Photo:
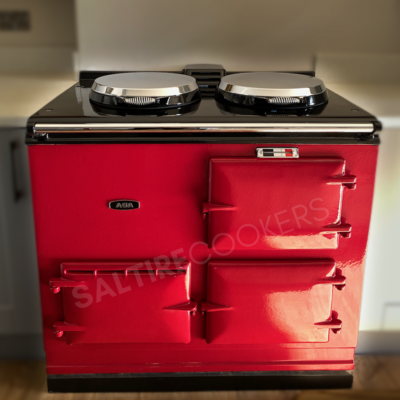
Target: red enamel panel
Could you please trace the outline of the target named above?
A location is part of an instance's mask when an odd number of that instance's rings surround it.
[[[186,343],[190,342],[190,312],[193,307],[190,301],[190,264],[186,263],[172,269],[168,269],[149,263],[133,262],[135,263],[64,263],[61,267],[61,279],[52,279],[50,283],[55,293],[59,287],[62,291],[64,310],[64,321],[54,322],[55,333],[65,331],[68,344],[97,343]]]
[[[29,151],[43,317],[44,342],[47,355],[47,371],[52,374],[185,372],[194,371],[335,370],[352,370],[354,351],[357,341],[363,274],[378,147],[366,145],[300,145],[288,144],[275,147],[298,147],[300,158],[281,161],[296,162],[305,158],[325,158],[346,160],[345,176],[357,176],[357,190],[349,190],[341,184],[331,188],[335,194],[334,203],[338,208],[338,192],[342,185],[341,223],[351,225],[351,239],[340,239],[338,248],[300,249],[243,248],[235,235],[235,249],[227,251],[208,247],[207,238],[209,219],[203,217],[203,203],[209,203],[209,160],[217,158],[255,158],[256,148],[263,144],[123,144],[51,145],[30,146]],[[171,306],[190,301],[200,304],[207,301],[207,266],[209,262],[236,260],[263,262],[270,260],[334,260],[336,267],[346,278],[346,290],[340,292],[334,288],[331,308],[342,322],[341,335],[329,332],[329,340],[324,342],[233,344],[206,343],[208,310],[203,317],[199,311],[188,318],[192,305],[176,317],[168,314],[168,319],[158,321],[158,338],[169,329],[170,318],[185,319],[184,332],[174,333],[173,342],[132,342],[133,335],[142,335],[136,329],[138,321],[130,316],[136,312],[136,305],[121,307],[125,297],[136,296],[141,307],[149,307],[148,303],[169,290],[166,285],[167,280],[184,279],[183,275],[154,282],[148,277],[151,294],[145,294],[147,283],[133,294],[136,277],[118,275],[122,287],[132,280],[132,291],[115,295],[102,295],[99,305],[109,303],[109,309],[97,316],[102,320],[89,331],[69,331],[60,323],[64,322],[88,329],[91,311],[87,308],[71,313],[66,308],[77,301],[72,295],[71,281],[83,279],[80,274],[68,278],[60,274],[60,265],[78,263],[81,270],[89,262],[98,265],[110,262],[117,270],[125,269],[115,264],[143,260],[154,266],[159,262],[173,269],[174,259],[184,259],[190,262],[190,274],[187,278],[190,283],[190,295],[179,286],[160,306]],[[140,208],[122,211],[110,209],[109,202],[123,199],[140,201]],[[113,276],[100,276],[92,280],[102,277],[114,292],[118,290]],[[305,192],[315,189],[315,196],[320,197],[318,186],[305,183]],[[123,317],[116,321],[122,332],[112,328],[114,313]],[[320,218],[323,214],[308,207],[307,220],[310,215]],[[100,335],[114,335],[108,344],[100,342]],[[87,342],[69,346],[66,341],[81,340],[85,334]],[[71,301],[67,307],[63,298],[69,290]],[[329,321],[329,310],[324,309],[320,314]],[[127,328],[132,332],[127,340],[122,331]],[[62,337],[54,336],[54,330],[64,330]],[[139,318],[153,320],[143,312]],[[239,237],[244,243],[246,238],[240,233]],[[283,214],[278,216],[279,220],[285,221]],[[344,172],[339,165],[337,174]],[[281,190],[282,202],[286,201]],[[328,332],[324,327],[319,333]],[[303,175],[299,167],[299,179]]]
[[[307,158],[283,160],[248,158],[214,158],[210,159],[209,178],[209,197],[204,211],[208,213],[209,222],[208,243],[210,248],[227,251],[232,249],[236,237],[235,249],[265,250],[270,249],[334,249],[338,247],[339,233],[349,237],[351,226],[342,222],[341,217],[343,185],[355,181],[355,177],[345,175],[345,160],[337,158]]]
[[[249,261],[231,262],[215,261],[208,264],[207,302],[202,305],[207,314],[207,342],[215,344],[286,343],[327,342],[329,339],[329,329],[332,322],[332,287],[337,281],[335,263],[331,261],[275,261],[255,262]]]

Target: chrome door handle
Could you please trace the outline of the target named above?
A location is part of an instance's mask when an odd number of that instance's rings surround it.
[[[20,181],[18,172],[18,168],[17,151],[19,147],[19,143],[17,140],[13,140],[10,144],[11,164],[11,168],[12,178],[14,197],[14,201],[17,202],[22,198],[23,194],[23,192],[20,185]]]

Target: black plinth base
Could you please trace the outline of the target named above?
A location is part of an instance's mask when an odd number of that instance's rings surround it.
[[[87,392],[153,392],[176,391],[207,391],[230,390],[277,390],[300,389],[328,389],[351,388],[353,379],[353,371],[276,371],[258,372],[222,372],[176,373],[128,374],[93,374],[71,375],[49,375],[47,380],[48,384],[48,391],[52,393]]]

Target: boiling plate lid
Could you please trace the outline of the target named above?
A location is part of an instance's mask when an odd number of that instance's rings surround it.
[[[316,105],[327,101],[325,85],[322,80],[307,75],[291,73],[257,72],[252,73],[243,73],[227,75],[222,78],[218,90],[222,93],[226,100],[247,105],[262,105],[262,99],[266,104],[277,105]],[[246,97],[253,98],[253,101],[245,98]]]
[[[219,88],[228,92],[233,93],[251,96],[274,97],[280,96],[285,97],[289,97],[308,96],[321,93],[326,90],[323,81],[317,78],[306,75],[285,73],[263,72],[256,72],[252,73],[241,73],[224,76],[221,80]]]
[[[96,79],[92,86],[90,96],[91,100],[97,103],[108,106],[123,107],[135,106],[142,107],[171,107],[185,105],[197,100],[200,98],[198,85],[193,77],[181,74],[171,73],[147,72],[128,73],[114,74],[102,76]]]
[[[198,87],[195,79],[186,75],[171,73],[145,72],[138,72],[136,73],[125,73],[108,75],[97,78],[93,84],[92,90],[100,94],[105,94],[110,96],[131,97],[141,96],[158,97],[164,97],[175,96],[188,93],[197,90]]]

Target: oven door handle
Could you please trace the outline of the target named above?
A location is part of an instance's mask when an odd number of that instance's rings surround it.
[[[318,282],[318,284],[330,284],[334,286],[339,290],[344,290],[344,289],[346,285],[346,278],[345,276],[337,275],[335,276],[329,277],[321,279]]]
[[[236,207],[235,206],[212,203],[208,203],[203,203],[202,206],[203,210],[203,214],[205,214],[214,211],[232,211],[236,210]]]
[[[317,328],[317,329],[321,329],[326,328],[331,329],[333,333],[338,334],[340,334],[342,329],[342,321],[339,319],[335,318],[331,318],[330,320],[317,323],[313,324],[318,327]]]
[[[327,179],[326,185],[341,185],[351,190],[355,190],[356,188],[356,183],[357,179],[356,176],[352,175],[339,175],[337,176],[333,176]]]
[[[189,302],[170,306],[166,307],[164,307],[165,310],[169,310],[182,311],[190,312],[190,314],[195,315],[195,314],[197,310],[197,302],[193,301],[189,301]]]
[[[352,227],[350,224],[344,223],[340,223],[338,224],[328,225],[323,227],[323,231],[320,233],[336,233],[340,234],[343,238],[350,238],[351,236]]]

